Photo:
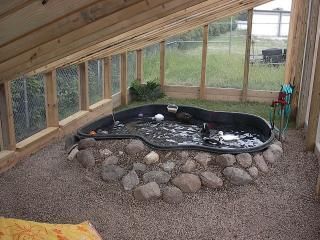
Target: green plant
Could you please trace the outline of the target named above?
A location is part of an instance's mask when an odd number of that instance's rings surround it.
[[[133,96],[135,100],[140,101],[153,101],[164,96],[164,95],[161,89],[160,85],[157,80],[149,81],[146,82],[146,84],[141,84],[136,80],[132,82],[130,87],[130,91]]]

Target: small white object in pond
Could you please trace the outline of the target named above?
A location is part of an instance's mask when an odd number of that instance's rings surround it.
[[[236,141],[241,139],[237,136],[232,134],[228,134],[224,135],[225,134],[221,131],[218,132],[219,138],[220,138],[225,141]]]
[[[157,114],[154,116],[155,120],[159,122],[164,120],[164,116],[161,114]]]
[[[143,113],[139,113],[138,116],[140,118],[144,117],[143,116]]]

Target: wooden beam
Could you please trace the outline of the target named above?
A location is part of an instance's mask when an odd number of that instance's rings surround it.
[[[251,45],[252,33],[253,13],[253,9],[249,9],[251,10],[248,10],[247,21],[247,26],[246,45],[245,55],[244,70],[243,86],[242,93],[242,100],[243,102],[247,101],[248,89],[249,79],[249,75],[250,57]]]
[[[136,79],[141,83],[143,83],[143,51],[142,49],[138,49],[136,52],[136,69],[137,67],[136,72],[137,76]]]
[[[112,83],[111,85],[112,79],[112,58],[113,57],[109,56],[103,59],[104,66],[104,79],[103,77],[104,81],[103,88],[104,89],[103,93],[104,99],[111,99],[112,95]]]
[[[88,63],[87,61],[79,65],[79,69],[80,85],[80,110],[86,111],[89,110],[89,94],[88,89],[89,91],[88,80]]]
[[[121,105],[127,105],[128,103],[128,93],[127,95],[128,89],[127,71],[127,52],[121,54],[121,65],[120,63],[121,71],[120,77],[121,79],[120,83],[121,91]]]
[[[299,98],[298,108],[297,115],[296,126],[298,129],[304,127],[305,121],[306,121],[308,105],[310,93],[312,74],[312,69],[315,49],[318,21],[320,2],[319,0],[310,0],[309,17],[308,19],[307,36],[305,48],[304,62],[303,67],[303,71],[301,83],[301,90]]]
[[[206,97],[206,74],[207,58],[208,40],[208,25],[205,25],[203,28],[203,37],[202,56],[202,63],[201,72],[200,91],[200,99],[205,99]]]
[[[4,151],[4,145],[3,134],[2,125],[1,116],[1,112],[0,115],[0,153],[3,149]]]
[[[55,70],[53,71],[45,74],[45,83],[46,103],[46,111],[47,127],[58,127],[59,125],[58,103],[57,94],[56,72]]]
[[[160,44],[160,84],[162,90],[165,84],[165,41],[161,41]]]

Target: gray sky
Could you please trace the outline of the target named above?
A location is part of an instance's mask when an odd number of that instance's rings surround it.
[[[275,0],[273,1],[268,3],[255,8],[256,9],[267,10],[271,10],[277,8],[284,8],[282,9],[290,11],[291,9],[291,4],[292,0]]]

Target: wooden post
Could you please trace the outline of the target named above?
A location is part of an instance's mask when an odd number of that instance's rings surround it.
[[[121,75],[121,80],[120,84],[121,90],[121,105],[127,105],[128,103],[128,92],[127,69],[127,52],[121,54]]]
[[[59,123],[58,104],[57,94],[56,75],[56,70],[52,70],[54,71],[45,74],[45,82],[46,102],[46,111],[47,127],[59,127]]]
[[[3,137],[2,128],[1,113],[0,114],[0,150],[1,152],[4,148],[4,144]]]
[[[142,49],[138,49],[136,52],[136,76],[137,74],[136,79],[141,83],[143,83],[143,51]]]
[[[207,58],[208,40],[208,25],[205,25],[203,28],[203,39],[202,58],[202,65],[201,72],[200,91],[200,99],[205,99],[206,97],[206,72]]]
[[[292,3],[289,32],[287,54],[285,76],[285,83],[288,84],[290,83],[295,86],[295,90],[293,95],[291,104],[292,112],[292,117],[295,119],[297,112],[298,101],[300,92],[302,74],[304,55],[307,28],[308,16],[309,1],[297,0],[293,0]]]
[[[85,111],[89,110],[89,98],[88,87],[89,89],[88,82],[88,63],[87,61],[85,62],[80,64],[79,66],[80,84],[80,110],[85,110]]]
[[[309,16],[308,21],[308,25],[307,29],[308,29],[306,42],[302,77],[301,84],[301,90],[299,98],[298,108],[297,115],[296,126],[298,129],[304,127],[305,120],[306,120],[310,88],[311,88],[312,70],[315,49],[315,45],[317,32],[319,10],[320,4],[320,0],[310,0]]]
[[[161,41],[160,44],[160,85],[163,90],[165,83],[165,41]]]
[[[249,9],[251,10],[248,10],[248,17],[247,21],[248,21],[247,27],[246,44],[246,45],[244,68],[243,88],[242,91],[242,100],[243,102],[247,101],[248,89],[249,79],[249,75],[250,57],[251,46],[252,34],[253,14],[253,9]]]
[[[105,58],[104,58],[103,62],[104,66],[103,70],[104,78],[103,76],[104,81],[103,88],[104,89],[103,94],[104,99],[111,99],[112,97],[112,83],[111,85],[112,79],[112,58],[113,57],[109,56]]]
[[[15,132],[13,115],[12,102],[12,96],[11,91],[10,82],[5,82],[2,84],[0,84],[0,119],[2,131],[2,139],[3,149],[8,150],[15,150],[16,148],[16,143]]]

